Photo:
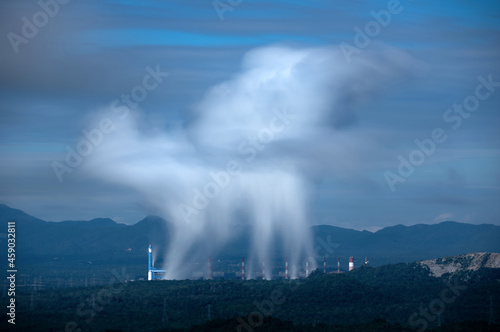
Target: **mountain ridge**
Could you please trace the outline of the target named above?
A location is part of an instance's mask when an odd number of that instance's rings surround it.
[[[4,219],[6,210],[15,211],[35,220],[50,223],[66,223],[70,222],[79,223],[86,223],[100,221],[110,221],[117,225],[131,226],[135,226],[143,222],[155,221],[160,219],[169,223],[169,221],[157,215],[147,215],[142,219],[132,224],[119,223],[108,217],[99,217],[88,220],[66,220],[58,221],[44,220],[33,216],[19,209],[13,208],[0,202],[0,218]],[[427,226],[446,225],[448,224],[476,226],[491,226],[500,227],[496,225],[487,223],[475,224],[464,223],[450,220],[446,220],[438,223],[432,224],[421,223],[410,225],[398,224],[384,227],[376,231],[364,230],[359,230],[337,226],[324,224],[311,225],[310,227],[330,227],[342,230],[347,230],[357,232],[366,232],[374,234],[384,232],[393,229],[399,229],[403,228],[406,229],[416,227]],[[248,224],[237,223],[233,225],[246,225]]]
[[[57,257],[64,257],[68,259],[101,261],[106,262],[143,262],[146,255],[147,245],[152,244],[158,253],[165,253],[172,238],[172,223],[159,216],[147,216],[133,225],[119,224],[109,218],[96,218],[86,221],[70,220],[59,222],[45,221],[0,203],[0,223],[6,223],[0,232],[7,229],[6,224],[10,219],[17,219],[16,226],[20,259],[49,261]],[[375,232],[355,230],[328,225],[315,225],[310,227],[313,240],[315,259],[320,262],[326,257],[331,264],[339,257],[355,256],[355,266],[363,265],[365,256],[375,266],[399,262],[410,262],[476,252],[500,252],[500,226],[485,224],[475,225],[449,221],[436,224],[421,224],[406,226],[401,224],[387,227]],[[238,260],[248,255],[251,241],[249,234],[253,233],[251,225],[235,224],[233,228],[233,236],[225,246],[212,254],[228,260]],[[282,251],[280,239],[275,240],[271,249],[271,255],[277,258],[287,254]],[[4,237],[0,237],[0,243],[5,244]]]

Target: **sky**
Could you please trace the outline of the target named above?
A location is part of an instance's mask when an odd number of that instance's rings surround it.
[[[255,147],[256,157],[230,192],[233,197],[258,183],[271,183],[284,190],[250,189],[264,197],[285,196],[283,190],[308,191],[305,196],[308,225],[325,224],[348,228],[374,230],[393,225],[432,224],[448,220],[478,224],[487,223],[500,225],[500,38],[500,3],[493,1],[267,1],[81,1],[1,1],[0,7],[0,202],[45,220],[56,221],[107,217],[130,225],[151,214],[172,218],[177,217],[162,206],[177,200],[190,203],[188,194],[211,179],[209,174],[225,168],[241,147],[251,135],[258,137],[285,105],[298,117],[263,145]]]

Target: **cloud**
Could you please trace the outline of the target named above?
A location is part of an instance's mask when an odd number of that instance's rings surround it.
[[[270,247],[276,237],[284,238],[284,251],[288,253],[292,265],[312,254],[312,245],[308,230],[309,198],[312,188],[310,179],[335,171],[348,171],[352,168],[349,162],[339,162],[336,158],[346,156],[352,146],[363,142],[347,129],[353,126],[352,118],[355,106],[366,101],[383,86],[398,81],[410,73],[408,68],[414,68],[416,62],[402,52],[387,47],[382,54],[366,52],[353,66],[346,66],[343,57],[336,48],[293,48],[281,46],[271,46],[254,49],[246,54],[242,62],[242,69],[234,77],[211,88],[194,108],[193,118],[185,126],[166,130],[157,127],[138,114],[116,122],[116,129],[89,158],[84,168],[94,177],[134,188],[140,192],[170,220],[175,223],[176,235],[170,247],[167,264],[170,268],[166,278],[188,277],[190,273],[182,263],[195,247],[203,249],[193,255],[198,257],[216,253],[230,238],[230,226],[241,212],[255,225],[249,267],[264,262],[271,267]],[[351,162],[360,157],[352,156]]]
[[[451,213],[443,213],[435,217],[433,221],[436,222],[451,221],[453,218],[453,214]]]

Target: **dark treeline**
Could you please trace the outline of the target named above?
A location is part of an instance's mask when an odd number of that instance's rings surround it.
[[[115,271],[113,278],[106,285],[41,290],[34,292],[28,288],[20,289],[16,296],[16,329],[26,331],[102,331],[108,330],[125,331],[267,331],[412,331],[423,330],[450,331],[454,330],[473,331],[466,326],[475,326],[477,331],[498,329],[498,325],[488,325],[490,320],[499,321],[500,269],[486,269],[437,278],[431,277],[426,269],[417,264],[401,264],[373,267],[364,267],[342,274],[326,274],[316,271],[308,278],[294,281],[228,280],[139,281],[128,282],[123,271]],[[8,330],[6,319],[2,317],[0,330]]]

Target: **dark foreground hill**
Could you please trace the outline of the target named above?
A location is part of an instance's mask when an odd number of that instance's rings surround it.
[[[6,223],[10,220],[16,220],[17,249],[17,258],[19,263],[32,264],[57,264],[66,262],[71,265],[80,264],[96,264],[129,266],[134,265],[145,265],[147,258],[147,246],[152,243],[157,253],[164,253],[172,235],[172,224],[160,217],[150,216],[133,225],[119,224],[110,219],[102,218],[86,221],[47,222],[31,216],[19,210],[0,204],[0,241],[3,248],[6,243]],[[327,256],[329,269],[336,269],[336,258],[341,257],[341,269],[346,270],[348,256],[354,256],[356,267],[361,266],[367,256],[372,266],[392,263],[413,261],[476,252],[500,252],[500,226],[490,225],[474,225],[452,222],[445,222],[435,225],[395,226],[382,229],[374,233],[366,231],[359,231],[331,226],[311,226],[313,236],[316,259],[321,262]],[[246,225],[234,225],[230,242],[217,253],[211,253],[217,259],[238,263],[243,256],[248,257],[251,227]],[[286,253],[281,252],[280,240],[276,239],[270,255],[282,259]],[[202,257],[204,263],[207,257]]]
[[[0,320],[0,330],[48,331],[170,331],[192,327],[191,331],[411,331],[431,330],[440,327],[437,331],[487,331],[498,330],[499,326],[487,324],[500,318],[500,269],[482,268],[476,271],[464,271],[440,277],[432,277],[428,268],[416,263],[402,263],[377,267],[363,267],[344,274],[325,274],[315,271],[308,279],[267,281],[257,280],[203,280],[126,282],[124,271],[114,271],[107,286],[45,290],[20,289],[16,297],[16,325],[14,330],[7,324],[5,315]]]

